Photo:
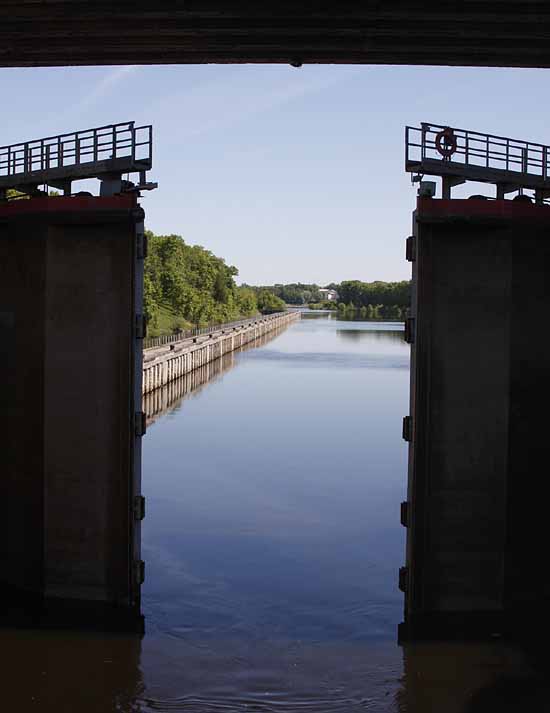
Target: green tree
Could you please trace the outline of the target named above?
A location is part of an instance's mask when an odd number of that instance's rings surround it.
[[[250,316],[258,312],[255,291],[237,286],[235,280],[238,270],[201,246],[190,246],[179,236],[174,234],[162,236],[146,231],[149,246],[144,273],[144,292],[145,312],[152,332],[170,331],[176,326],[204,325],[235,320],[242,316]]]
[[[286,309],[286,304],[282,299],[269,290],[265,289],[260,289],[257,294],[257,299],[258,309],[263,313],[269,313],[283,311]]]

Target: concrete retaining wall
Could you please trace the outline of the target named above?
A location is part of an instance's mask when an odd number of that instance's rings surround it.
[[[288,325],[300,318],[300,312],[286,312],[252,319],[244,324],[212,332],[208,334],[161,347],[144,350],[143,369],[143,394],[148,393],[223,356],[272,331]]]

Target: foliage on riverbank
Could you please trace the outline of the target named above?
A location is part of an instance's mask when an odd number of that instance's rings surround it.
[[[336,310],[337,306],[336,302],[327,300],[317,302],[312,302],[308,304],[309,310]]]
[[[282,299],[269,290],[262,288],[258,290],[254,290],[255,292],[259,311],[263,314],[278,312],[286,310],[286,304]]]
[[[338,287],[339,300],[338,309],[340,313],[368,319],[404,319],[410,304],[410,293],[411,285],[410,281],[390,282],[377,281],[369,283],[354,280],[342,282]]]
[[[148,321],[148,333],[153,336],[180,328],[226,322],[253,315],[261,309],[255,291],[247,287],[238,287],[234,279],[238,273],[237,269],[201,246],[192,246],[185,243],[181,236],[173,235],[159,236],[147,230],[148,254],[145,261],[144,288],[145,313]]]
[[[316,284],[304,283],[275,284],[267,287],[259,287],[254,289],[267,289],[282,299],[286,303],[292,305],[307,305],[312,309],[337,309],[334,302],[322,298],[327,296],[320,289],[332,289],[338,294],[338,301],[346,305],[352,305],[354,309],[367,308],[371,307],[381,312],[381,306],[387,312],[390,307],[397,307],[402,311],[406,310],[410,303],[410,281],[390,282],[379,281],[365,282],[358,280],[348,280],[341,283],[331,283],[322,288]],[[397,313],[396,308],[392,311]]]
[[[369,283],[356,280],[342,282],[337,288],[340,303],[347,305],[352,305],[356,308],[373,306],[371,307],[381,306],[385,307],[396,306],[403,308],[407,308],[410,303],[410,281],[390,282],[375,281]]]
[[[311,302],[321,302],[323,296],[318,285],[314,284],[300,283],[296,283],[282,284],[278,283],[273,285],[255,287],[256,290],[267,290],[280,298],[283,303],[293,305],[305,305]]]
[[[366,319],[382,319],[401,320],[406,317],[408,308],[397,305],[374,305],[370,304],[366,306],[357,307],[352,303],[348,305],[340,302],[337,307],[338,311],[342,316]]]

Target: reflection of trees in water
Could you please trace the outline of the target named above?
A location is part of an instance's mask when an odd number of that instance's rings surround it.
[[[337,329],[336,333],[338,337],[348,341],[357,342],[363,340],[375,340],[393,342],[399,342],[404,343],[404,330],[385,330]]]
[[[334,313],[330,311],[305,311],[305,310],[301,312],[301,319],[331,319],[334,317]]]
[[[286,329],[287,324],[277,329],[273,330],[233,351],[225,354],[221,357],[151,392],[144,394],[142,408],[146,415],[148,425],[164,414],[179,408],[183,399],[191,395],[196,395],[208,384],[222,377],[224,373],[235,366],[235,355],[241,352],[263,346],[279,335]]]

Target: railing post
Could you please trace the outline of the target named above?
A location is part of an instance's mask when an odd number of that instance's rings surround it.
[[[428,129],[427,125],[423,122],[421,125],[421,160],[425,160],[426,156],[426,136]]]

